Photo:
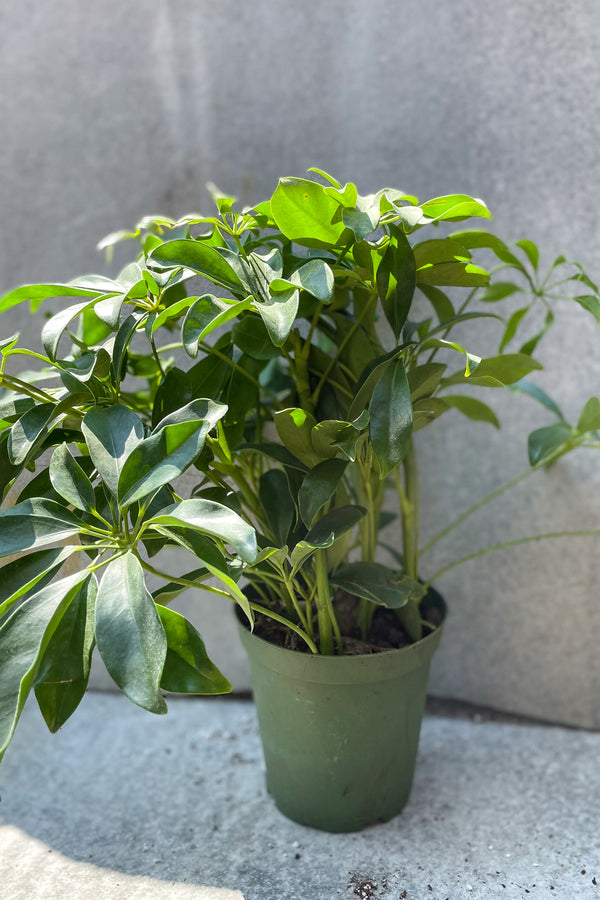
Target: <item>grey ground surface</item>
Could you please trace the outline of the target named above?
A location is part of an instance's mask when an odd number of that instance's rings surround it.
[[[152,717],[116,695],[88,693],[78,714],[56,737],[49,736],[34,706],[28,706],[0,770],[0,897],[4,900],[54,900],[156,898],[203,900],[332,900],[337,897],[376,900],[441,900],[459,898],[600,898],[600,839],[597,826],[600,806],[600,735],[571,730],[434,715],[425,718],[413,798],[403,814],[395,820],[354,835],[330,835],[293,824],[282,817],[264,790],[262,760],[253,705],[245,700],[171,700],[168,717]]]

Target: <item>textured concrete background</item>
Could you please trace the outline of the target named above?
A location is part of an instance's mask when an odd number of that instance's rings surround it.
[[[0,91],[2,210],[0,225],[0,288],[27,281],[65,279],[104,266],[93,249],[100,236],[155,211],[178,215],[206,205],[205,181],[210,179],[249,202],[267,196],[280,174],[299,174],[314,163],[357,182],[364,193],[388,183],[425,197],[460,190],[484,197],[496,215],[495,228],[508,239],[531,237],[542,245],[546,261],[559,252],[579,259],[598,277],[600,14],[595,0],[531,0],[527,2],[406,0],[267,2],[160,0],[152,4],[103,0],[92,5],[66,0],[45,4],[24,0],[18,4],[0,3]],[[440,585],[453,611],[433,673],[433,692],[569,723],[600,727],[599,607],[596,597],[600,566],[596,542],[585,540],[540,545],[485,558],[445,577]],[[525,434],[546,419],[530,402],[499,396],[495,405],[505,424],[502,432],[460,423],[455,412],[422,435],[423,531],[431,533],[475,499],[526,467]],[[596,527],[600,470],[593,453],[570,458],[483,513],[441,545],[425,575],[453,557],[512,536],[563,527]],[[584,400],[598,389],[600,337],[588,315],[565,307],[553,336],[544,344],[542,358],[551,368],[539,380],[576,417]],[[230,621],[210,599],[191,600],[207,614],[203,630],[215,656],[242,687],[247,677]],[[26,325],[24,309],[4,318],[2,332]],[[493,351],[495,339],[477,348],[474,352]]]

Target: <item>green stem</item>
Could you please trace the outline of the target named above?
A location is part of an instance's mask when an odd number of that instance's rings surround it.
[[[438,579],[443,575],[455,568],[465,563],[482,556],[525,543],[538,541],[548,539],[579,536],[600,536],[600,530],[575,530],[571,531],[551,532],[526,537],[509,541],[483,549],[468,555],[444,567],[437,572],[425,583],[424,587],[428,588]]]
[[[310,344],[306,343],[303,345],[301,337],[297,331],[293,331],[290,335],[290,339],[293,345],[294,350],[293,365],[299,402],[303,409],[312,415],[314,414],[316,401],[311,394],[308,364],[308,353],[310,349]]]
[[[474,504],[462,513],[429,541],[421,551],[420,556],[426,553],[451,531],[484,506],[500,495],[505,491],[517,485],[535,471],[542,466],[535,466],[527,469]]]
[[[333,622],[330,612],[331,601],[329,584],[327,574],[326,554],[325,550],[317,550],[315,554],[315,569],[317,581],[317,587],[315,599],[317,610],[318,627],[320,642],[320,650],[323,655],[333,655]]]
[[[285,618],[274,612],[253,602],[250,602],[251,609],[277,621],[294,632],[303,639],[310,649],[312,653],[317,654],[319,652],[313,640],[297,626]]]
[[[0,385],[6,384],[8,388],[17,392],[24,393],[33,399],[56,403],[56,399],[51,395],[31,384],[29,384],[14,376],[3,374],[0,378]]]

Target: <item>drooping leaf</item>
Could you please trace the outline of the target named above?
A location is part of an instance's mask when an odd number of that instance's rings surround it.
[[[54,632],[43,654],[35,680],[35,692],[39,707],[50,731],[54,733],[63,725],[77,708],[86,691],[90,672],[92,650],[94,645],[94,618],[97,583],[94,575],[90,575],[80,586]]]
[[[197,630],[181,614],[158,604],[157,609],[167,640],[167,652],[161,680],[161,688],[166,691],[191,694],[218,694],[229,693],[232,689],[231,685],[209,658],[203,641]]]
[[[39,549],[50,544],[72,537],[77,534],[82,523],[80,519],[65,506],[51,500],[38,498],[24,501],[8,509],[0,511],[0,556],[5,556],[31,549]]]
[[[370,419],[369,430],[372,446],[379,465],[380,477],[384,478],[400,464],[408,450],[412,428],[412,407],[410,389],[402,361],[398,359],[389,365],[375,387],[369,406]]]
[[[95,614],[95,630],[98,649],[110,675],[125,695],[135,703],[151,712],[165,714],[168,708],[160,691],[160,683],[167,650],[167,640],[153,599],[145,583],[143,570],[139,560],[129,552],[111,560],[104,571],[97,594]]]
[[[34,681],[45,650],[86,573],[79,572],[44,587],[22,604],[4,620],[0,629],[0,728],[0,760],[3,755],[13,735],[18,720]]]
[[[386,249],[376,275],[377,290],[384,313],[397,339],[408,316],[416,284],[416,268],[413,250],[403,232],[394,226],[390,226],[390,243]]]
[[[299,305],[299,290],[292,287],[286,291],[275,294],[268,300],[253,303],[254,307],[261,316],[273,344],[278,347],[284,344],[295,321]]]
[[[229,508],[209,500],[191,499],[170,505],[148,519],[148,524],[187,526],[209,536],[213,536],[231,544],[245,562],[252,562],[257,556],[256,536],[253,528]]]
[[[528,440],[528,452],[530,464],[533,466],[550,461],[560,455],[567,449],[569,443],[573,437],[573,430],[565,423],[558,423],[553,425],[540,428],[530,434]]]
[[[84,417],[82,424],[82,430],[93,462],[104,484],[114,497],[118,497],[118,487],[120,474],[126,459],[143,438],[144,432],[142,421],[128,408],[120,404],[104,408],[90,410]]]
[[[492,409],[481,401],[475,398],[462,395],[448,395],[444,394],[442,398],[445,404],[456,409],[464,415],[473,420],[487,422],[491,424],[495,427],[500,429],[500,422]]]
[[[335,570],[330,577],[331,582],[351,594],[389,608],[402,608],[408,601],[417,602],[427,593],[425,587],[418,582],[406,576],[400,575],[387,567],[374,562],[358,562],[348,564]]]
[[[333,458],[321,462],[307,473],[298,492],[298,500],[300,515],[307,528],[311,528],[315,519],[322,508],[334,495],[347,467],[347,460]]]
[[[79,464],[70,452],[68,447],[65,443],[56,448],[51,458],[49,470],[50,480],[55,491],[68,503],[83,511],[95,508],[95,496],[93,487],[89,479]]]

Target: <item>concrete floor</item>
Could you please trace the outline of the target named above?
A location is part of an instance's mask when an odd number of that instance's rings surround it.
[[[282,817],[265,791],[260,747],[252,703],[244,700],[171,700],[168,717],[152,717],[116,695],[89,693],[75,717],[55,736],[49,735],[34,705],[28,706],[0,770],[0,900],[54,900],[160,898],[171,900],[348,900],[454,900],[458,898],[600,898],[600,734],[532,725],[482,721],[480,717],[427,715],[423,727],[417,775],[410,804],[397,820],[351,835],[330,835],[299,826]]]

